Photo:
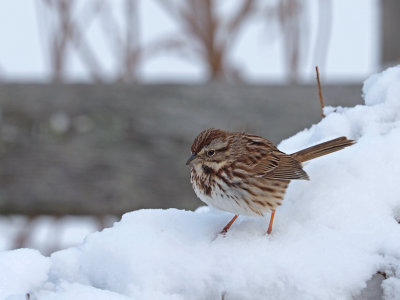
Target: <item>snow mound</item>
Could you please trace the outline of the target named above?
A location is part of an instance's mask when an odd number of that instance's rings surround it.
[[[20,249],[12,251],[6,251],[0,252],[0,299],[12,298],[21,299],[17,296],[22,294],[24,299],[27,292],[40,286],[43,285],[48,278],[48,274],[50,267],[50,259],[43,257],[38,251],[30,249]]]
[[[379,74],[375,74],[366,80],[363,87],[363,92],[365,104],[369,106],[375,105],[381,103],[390,103],[400,105],[400,70],[399,65],[388,69]]]
[[[88,236],[81,246],[56,252],[49,259],[30,252],[13,251],[0,254],[1,261],[9,261],[4,255],[27,254],[21,261],[11,260],[8,264],[8,270],[28,260],[39,269],[28,276],[6,278],[11,284],[0,286],[0,294],[9,296],[19,292],[20,296],[7,299],[25,299],[25,293],[29,292],[32,299],[48,300],[53,299],[286,299],[351,299],[359,297],[366,284],[378,271],[385,272],[389,278],[383,281],[381,287],[385,299],[399,299],[400,291],[400,186],[400,158],[398,151],[400,144],[400,103],[399,98],[400,68],[396,67],[369,78],[363,88],[366,104],[350,108],[325,108],[326,117],[319,123],[282,142],[279,149],[290,152],[342,135],[357,140],[357,144],[338,152],[312,161],[305,167],[311,181],[295,181],[291,183],[282,206],[277,211],[273,233],[266,237],[267,219],[240,217],[225,237],[217,234],[233,215],[204,207],[194,212],[174,209],[162,210],[141,210],[125,214],[113,227]]]

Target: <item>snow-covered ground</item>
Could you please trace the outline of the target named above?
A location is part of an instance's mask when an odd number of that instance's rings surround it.
[[[388,278],[382,282],[384,299],[399,299],[400,290],[400,172],[400,65],[368,79],[363,88],[365,104],[350,108],[326,108],[327,117],[317,124],[282,142],[279,149],[290,152],[332,138],[344,135],[358,141],[354,146],[310,162],[305,168],[312,180],[291,182],[282,207],[278,208],[273,233],[266,237],[267,219],[240,217],[225,237],[216,235],[231,217],[230,214],[203,207],[194,212],[174,209],[162,210],[142,210],[128,213],[111,228],[88,235],[81,245],[54,253],[49,257],[45,257],[35,250],[23,249],[0,252],[0,299],[20,300],[28,298],[42,300],[82,299],[111,300],[134,299],[353,299],[366,287],[366,282],[379,271],[387,273]]]

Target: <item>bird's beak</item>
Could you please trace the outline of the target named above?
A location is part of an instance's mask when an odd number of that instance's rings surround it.
[[[195,159],[197,157],[195,153],[192,153],[188,160],[187,159],[186,165],[189,165],[191,161]]]

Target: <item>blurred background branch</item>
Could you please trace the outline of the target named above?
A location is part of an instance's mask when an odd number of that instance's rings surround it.
[[[209,80],[225,80],[229,78],[235,80],[239,80],[240,76],[239,72],[228,59],[229,52],[233,47],[235,39],[242,28],[246,19],[251,16],[254,8],[255,0],[244,0],[232,15],[226,18],[222,17],[218,11],[217,0],[194,0],[178,2],[158,0],[158,2],[171,17],[179,24],[184,35],[184,39],[173,43],[177,48],[183,47],[191,50],[207,68],[209,76]]]
[[[314,56],[320,66],[324,65],[329,42],[331,22],[331,1],[318,1],[318,31],[315,46],[311,45],[309,34],[309,23],[310,9],[307,1],[291,0],[267,1],[245,0],[237,1],[227,13],[221,1],[213,0],[190,0],[186,1],[156,0],[158,5],[174,24],[177,30],[145,43],[140,40],[142,26],[140,21],[141,5],[140,0],[128,0],[120,1],[119,5],[105,0],[78,2],[74,0],[37,0],[37,9],[41,38],[45,46],[44,55],[51,71],[51,80],[55,82],[66,82],[69,65],[74,54],[78,57],[89,75],[90,80],[96,82],[132,82],[141,81],[140,70],[148,61],[167,52],[177,54],[193,64],[199,64],[207,71],[207,81],[247,81],[239,66],[232,58],[232,54],[238,42],[238,37],[246,33],[247,23],[267,22],[270,26],[275,24],[282,44],[283,62],[288,83],[298,83],[300,68],[310,57],[310,49],[314,47]],[[102,39],[109,51],[113,61],[113,71],[106,66],[102,57],[104,50],[98,48],[98,38]],[[96,34],[102,36],[94,38],[91,29],[94,25],[102,29]],[[263,37],[265,41],[271,40],[270,33]]]
[[[305,2],[297,0],[282,0],[278,2],[277,9],[278,23],[279,23],[283,41],[284,56],[286,72],[289,84],[298,82],[299,76],[299,65],[302,61],[302,51],[303,49],[301,43],[305,43],[308,36],[305,33],[305,28],[307,20],[305,17]]]

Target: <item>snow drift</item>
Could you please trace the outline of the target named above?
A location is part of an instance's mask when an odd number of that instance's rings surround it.
[[[282,142],[278,148],[289,153],[320,142],[343,135],[358,141],[353,146],[310,162],[305,168],[311,181],[295,181],[291,183],[282,206],[277,211],[273,233],[266,237],[267,219],[240,217],[225,237],[216,235],[232,216],[227,213],[204,207],[194,212],[173,209],[163,210],[141,210],[125,214],[112,228],[89,235],[82,245],[55,253],[48,259],[31,250],[19,250],[0,253],[1,276],[0,295],[4,299],[23,299],[29,291],[31,299],[218,299],[351,299],[359,295],[369,279],[378,271],[384,272],[390,277],[382,282],[384,299],[399,299],[400,291],[400,162],[400,67],[394,67],[366,80],[363,89],[365,104],[351,108],[329,107],[325,109],[326,117],[319,123]],[[20,267],[26,261],[24,276],[12,275],[21,272]]]

